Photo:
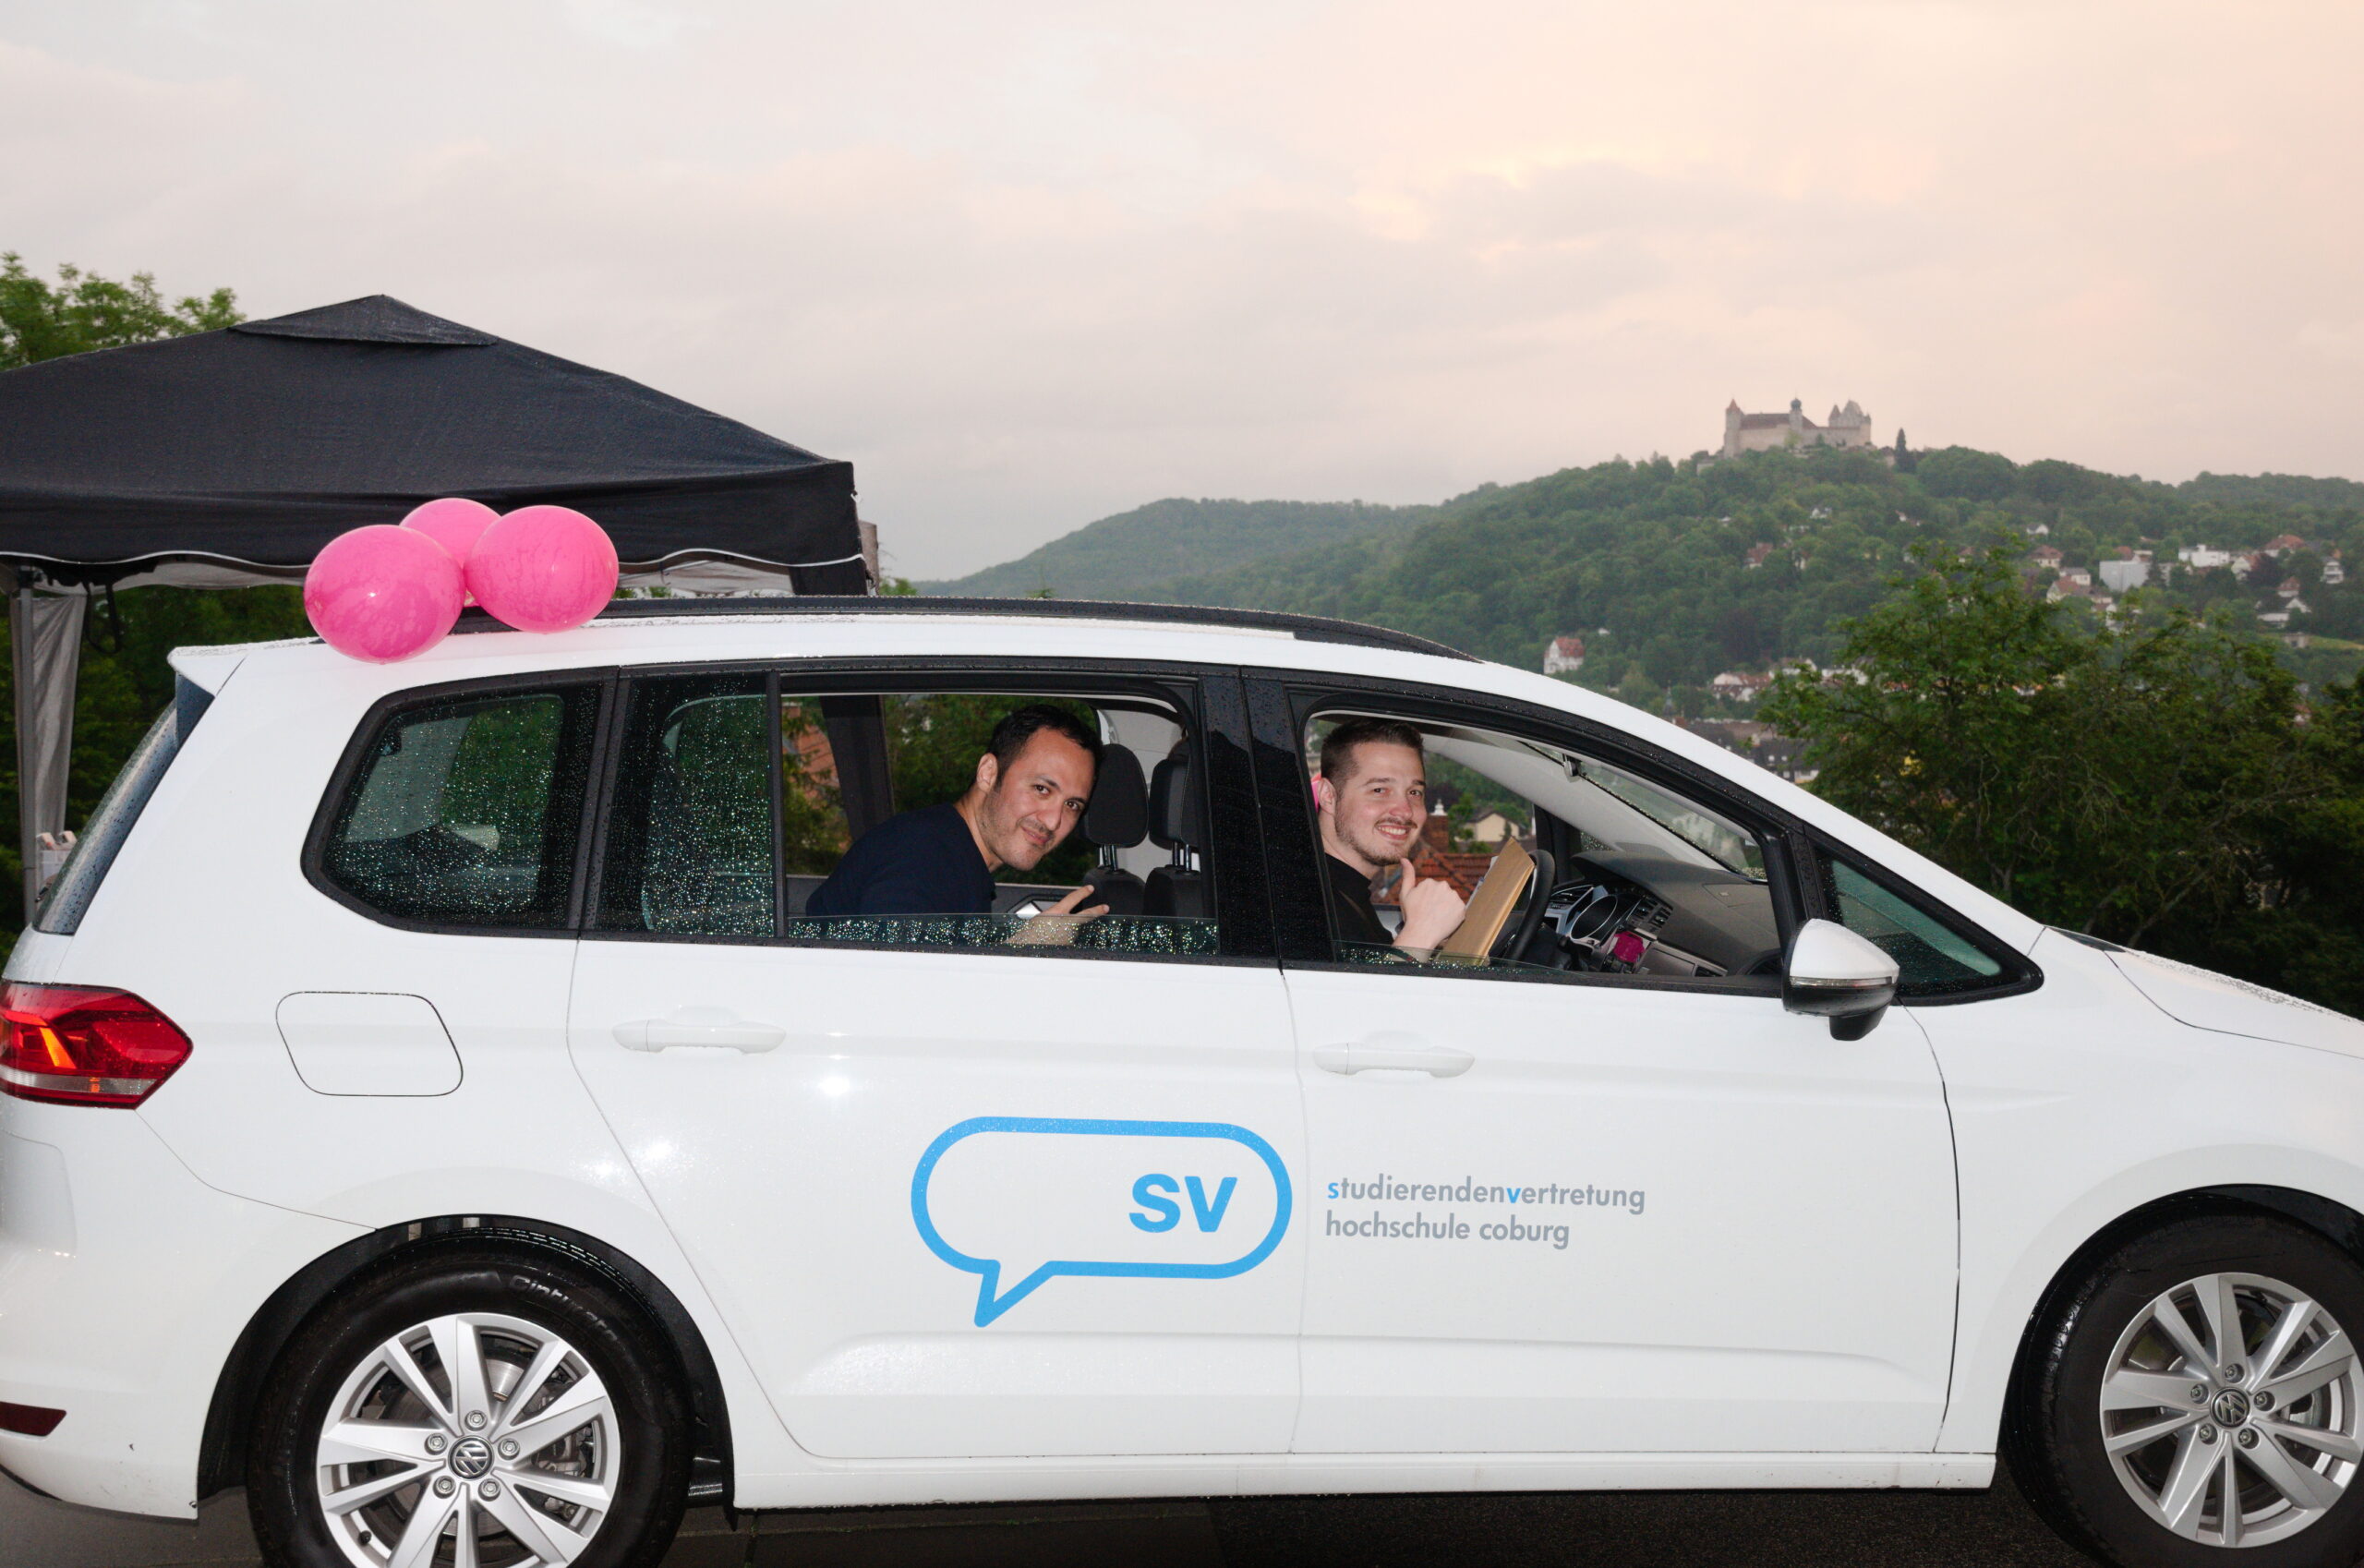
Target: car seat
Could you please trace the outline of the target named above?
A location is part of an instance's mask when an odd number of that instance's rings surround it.
[[[1100,862],[1084,879],[1097,892],[1085,904],[1105,904],[1113,916],[1138,916],[1144,911],[1145,887],[1141,878],[1117,864],[1116,851],[1140,843],[1149,828],[1149,806],[1140,761],[1129,747],[1113,742],[1102,746],[1092,791],[1080,824],[1084,838],[1100,849]]]
[[[1198,836],[1203,817],[1200,790],[1186,741],[1157,765],[1151,778],[1148,799],[1149,835],[1153,842],[1172,852],[1172,863],[1153,869],[1145,882],[1144,914],[1203,919],[1209,911]]]

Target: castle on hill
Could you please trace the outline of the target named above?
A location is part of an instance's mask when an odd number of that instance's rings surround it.
[[[1827,446],[1839,448],[1864,448],[1872,445],[1870,416],[1852,400],[1833,408],[1826,423],[1818,425],[1803,416],[1802,401],[1793,398],[1786,413],[1744,413],[1734,399],[1725,410],[1725,431],[1720,455],[1731,458],[1745,452],[1796,446]]]

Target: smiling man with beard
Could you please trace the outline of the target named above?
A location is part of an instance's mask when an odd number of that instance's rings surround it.
[[[1411,859],[1428,814],[1422,739],[1417,729],[1397,721],[1361,717],[1338,724],[1323,741],[1315,789],[1331,904],[1341,941],[1383,947],[1392,941],[1370,902],[1370,880],[1383,865],[1402,864],[1399,903],[1404,918],[1392,944],[1409,954],[1426,955],[1458,928],[1465,911],[1465,900],[1445,882],[1419,880]]]
[[[1018,708],[996,723],[967,791],[956,802],[899,814],[862,836],[807,901],[804,914],[816,917],[987,913],[995,900],[995,872],[1004,866],[1028,872],[1064,842],[1080,820],[1094,783],[1100,741],[1073,716],[1039,703]],[[1075,908],[1092,889],[1079,887],[1044,912],[1054,915],[1102,913]]]

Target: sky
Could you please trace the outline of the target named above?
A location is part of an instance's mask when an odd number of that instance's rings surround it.
[[[2201,471],[2363,475],[2364,289],[2358,288],[2364,7],[2325,1],[1928,3],[1206,0],[1186,6],[890,0],[0,0],[0,244],[37,270],[151,271],[169,294],[231,286],[255,317],[379,293],[682,396],[854,466],[892,572],[938,578],[1008,559],[1098,517],[1167,495],[1416,502],[1621,455],[1686,454],[1720,441],[1722,409],[1862,403],[1880,440],[1960,444],[2176,480]]]

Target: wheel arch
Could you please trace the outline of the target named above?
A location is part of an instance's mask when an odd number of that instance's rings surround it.
[[[694,1504],[731,1503],[733,1475],[731,1435],[722,1381],[704,1335],[673,1292],[653,1272],[623,1251],[570,1227],[530,1218],[489,1214],[433,1216],[385,1226],[321,1255],[282,1285],[249,1319],[219,1373],[200,1439],[196,1495],[199,1502],[244,1481],[247,1441],[266,1380],[287,1343],[337,1290],[392,1261],[454,1245],[498,1240],[541,1251],[606,1276],[637,1302],[677,1357],[692,1408],[692,1466],[689,1496]]]
[[[2001,1430],[2008,1430],[2021,1400],[2024,1380],[2031,1375],[2043,1327],[2064,1295],[2075,1289],[2102,1258],[2136,1237],[2174,1220],[2202,1214],[2262,1213],[2288,1220],[2325,1238],[2364,1268],[2364,1215],[2343,1202],[2298,1188],[2262,1184],[2223,1184],[2188,1189],[2156,1198],[2128,1211],[2096,1231],[2058,1266],[2037,1297],[2023,1326],[2014,1355],[2001,1416]]]

